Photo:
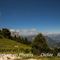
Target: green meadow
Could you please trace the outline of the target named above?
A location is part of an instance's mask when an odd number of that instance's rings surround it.
[[[31,47],[27,45],[14,41],[9,39],[3,38],[1,39],[0,40],[0,53],[14,53],[21,52],[26,49],[30,49]],[[18,52],[18,50],[19,50],[19,51]]]

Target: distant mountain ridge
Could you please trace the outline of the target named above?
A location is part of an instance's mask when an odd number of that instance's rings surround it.
[[[51,34],[47,36],[49,37],[57,42],[57,43],[60,42],[60,34]]]
[[[45,37],[49,46],[49,47],[60,47],[60,34],[53,34],[53,33],[52,34],[43,34]],[[22,36],[26,36],[29,41],[32,41],[35,37],[38,34],[37,31],[32,31],[32,30],[28,31],[28,33],[27,32],[25,33],[23,31],[21,32],[21,31],[18,31],[16,32],[16,31],[11,32],[13,37],[15,34],[16,36],[20,36],[21,34]],[[23,35],[23,34],[26,34],[26,35]],[[26,33],[27,33],[27,34]]]
[[[53,34],[49,35],[44,35],[44,36],[46,39],[47,43],[49,47],[60,47],[60,34],[54,35],[56,34],[51,35]],[[32,41],[33,37],[34,39],[36,35],[31,35],[33,36],[29,35],[31,36],[27,36],[27,39],[30,41]]]

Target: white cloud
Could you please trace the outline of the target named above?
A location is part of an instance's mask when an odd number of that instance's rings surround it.
[[[10,29],[11,33],[12,32],[16,31],[14,29]]]
[[[19,35],[34,35],[38,34],[38,33],[37,29],[33,28],[31,29],[19,29],[13,30],[15,29],[10,29],[10,31],[15,32],[19,32]]]

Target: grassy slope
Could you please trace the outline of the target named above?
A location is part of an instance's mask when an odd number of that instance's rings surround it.
[[[4,39],[0,39],[0,49],[14,49],[21,48],[26,49],[26,48],[30,49],[31,47],[21,43],[19,43],[15,41],[8,39],[2,38]],[[17,46],[19,47],[16,47]]]

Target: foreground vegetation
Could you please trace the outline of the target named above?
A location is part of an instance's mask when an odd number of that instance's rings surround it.
[[[60,57],[37,57],[33,58],[28,58],[16,59],[17,60],[60,60]]]
[[[1,57],[1,54],[5,54],[4,56],[6,56],[6,54],[12,54],[13,55],[16,54],[16,56],[14,56],[15,58],[14,60],[60,60],[60,57],[57,56],[57,55],[60,52],[60,48],[58,48],[56,47],[56,48],[53,48],[51,49],[48,45],[45,38],[41,33],[36,36],[32,41],[28,41],[28,39],[25,37],[18,36],[18,37],[15,35],[15,36],[11,36],[11,32],[7,29],[6,28],[3,28],[2,30],[0,30],[0,57]],[[48,56],[46,56],[44,57],[44,56],[41,56],[41,53],[45,53],[46,54],[48,53],[50,54],[50,53],[53,54],[53,56],[50,56],[48,57]],[[11,58],[12,56],[10,56],[8,58]],[[20,55],[22,53],[22,55]],[[7,57],[4,57],[7,58]],[[18,57],[20,57],[18,58]],[[26,55],[25,55],[26,54]],[[3,56],[2,56],[3,57]],[[17,58],[16,57],[17,57]],[[2,59],[3,59],[3,58]]]
[[[0,53],[21,53],[19,52],[27,53],[31,53],[38,56],[42,53],[53,53],[53,56],[57,56],[57,52],[58,54],[60,52],[60,48],[55,47],[57,48],[53,48],[51,49],[48,45],[44,36],[40,33],[37,35],[36,36],[33,40],[29,41],[28,40],[26,37],[19,36],[13,35],[15,36],[11,36],[11,31],[10,33],[9,29],[4,28],[0,30]]]

